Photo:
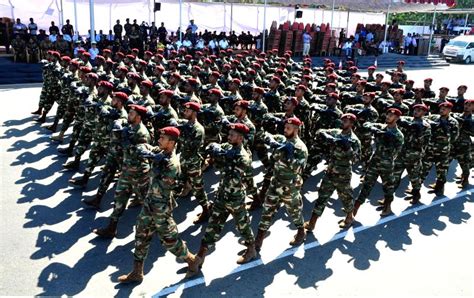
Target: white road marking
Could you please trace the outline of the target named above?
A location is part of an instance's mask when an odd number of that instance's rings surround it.
[[[471,195],[474,188],[470,188],[461,192],[452,198],[446,197],[433,201],[430,205],[420,205],[404,211],[398,215],[393,214],[393,215],[382,218],[376,223],[373,225],[359,226],[352,229],[353,233],[355,234],[370,228],[378,226],[386,223],[429,208],[435,206],[439,205],[451,200],[469,195]],[[182,290],[203,284],[206,282],[204,277],[198,278],[183,282],[163,289],[151,297],[155,298],[168,295],[177,291]],[[226,275],[220,277],[220,278],[251,269],[264,264],[260,258],[256,260],[239,266]],[[269,262],[284,258],[295,254],[299,247],[295,247],[286,250]],[[349,231],[345,230],[334,235],[332,239],[325,243],[329,243],[344,238]],[[317,240],[304,245],[304,251],[317,247],[322,245]]]

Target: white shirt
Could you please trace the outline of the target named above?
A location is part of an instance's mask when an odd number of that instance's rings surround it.
[[[226,49],[227,48],[229,44],[227,40],[225,39],[223,39],[219,41],[219,47],[223,49]]]
[[[204,47],[204,41],[203,39],[199,39],[197,42],[196,47],[198,49],[203,49]]]
[[[95,49],[91,47],[88,51],[89,52],[91,56],[91,60],[95,60],[96,56],[99,54],[99,50],[100,49],[96,48]]]
[[[193,47],[192,46],[192,42],[189,40],[183,40],[183,42],[182,46],[186,47],[187,48]]]
[[[216,48],[217,45],[215,40],[211,40],[209,43],[209,48],[213,49]]]
[[[65,34],[64,36],[63,34],[63,39],[68,42],[71,42],[72,40],[71,36],[67,34]]]
[[[57,36],[53,34],[49,36],[49,40],[54,43],[56,41],[57,37]]]

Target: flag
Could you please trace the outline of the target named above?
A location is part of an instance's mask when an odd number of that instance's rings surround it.
[[[343,69],[342,60],[340,60],[338,68],[340,69],[338,70],[342,70]]]
[[[52,16],[54,13],[54,9],[50,8],[48,8],[45,12],[46,15]]]
[[[375,67],[379,66],[378,65],[377,59],[376,57],[374,64]]]

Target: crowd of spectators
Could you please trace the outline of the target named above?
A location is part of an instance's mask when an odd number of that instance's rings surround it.
[[[150,26],[145,22],[138,24],[136,19],[131,22],[128,18],[123,25],[119,19],[110,31],[104,32],[103,30],[95,31],[92,37],[90,31],[85,35],[81,35],[74,29],[69,20],[60,28],[52,21],[48,31],[39,28],[31,17],[30,22],[27,26],[17,19],[14,25],[11,40],[3,40],[8,52],[13,51],[16,60],[25,60],[29,62],[36,62],[43,58],[45,53],[49,50],[57,50],[64,54],[72,57],[77,55],[78,50],[84,49],[91,54],[91,60],[94,61],[95,57],[107,48],[115,52],[121,51],[127,53],[132,49],[139,49],[141,53],[148,51],[155,52],[159,49],[170,51],[184,48],[191,53],[208,47],[212,53],[217,53],[221,50],[234,49],[247,49],[260,48],[262,35],[255,36],[249,31],[238,34],[234,31],[228,32],[212,32],[207,30],[201,31],[192,19],[184,32],[179,28],[175,31],[169,31],[162,22],[158,28],[153,21]]]

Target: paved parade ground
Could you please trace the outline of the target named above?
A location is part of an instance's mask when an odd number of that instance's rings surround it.
[[[434,182],[433,171],[423,186],[421,204],[412,207],[403,197],[408,181],[403,179],[392,207],[395,214],[381,220],[375,205],[382,195],[381,184],[377,185],[368,202],[361,207],[354,226],[347,231],[341,233],[336,222],[343,218],[342,206],[334,194],[323,216],[318,221],[314,234],[309,234],[304,246],[293,248],[288,244],[295,232],[283,207],[279,212],[261,251],[261,258],[240,267],[235,263],[244,246],[239,244],[239,236],[230,217],[215,250],[206,259],[202,273],[192,280],[184,280],[187,264],[178,262],[155,238],[145,263],[145,279],[140,285],[120,285],[116,283],[117,276],[130,272],[133,263],[134,225],[140,208],[127,209],[119,222],[117,238],[110,241],[96,238],[91,230],[105,225],[112,210],[113,190],[107,192],[101,212],[84,209],[81,200],[95,195],[100,173],[99,166],[86,189],[78,189],[68,185],[68,179],[78,174],[63,171],[62,165],[67,159],[57,154],[57,144],[51,143],[49,131],[35,122],[30,112],[37,108],[41,85],[20,87],[4,87],[0,89],[0,122],[0,220],[0,295],[39,295],[44,296],[79,295],[84,297],[173,296],[198,297],[237,296],[398,296],[402,295],[431,296],[472,296],[474,275],[474,222],[470,215],[474,213],[474,186],[461,190],[455,185],[454,178],[462,172],[455,162],[451,164],[444,198],[427,193],[426,185]],[[415,87],[420,87],[424,78],[434,78],[433,90],[446,85],[453,95],[458,85],[464,84],[468,86],[466,98],[474,98],[474,65],[452,65],[444,68],[408,70],[408,78],[415,80]],[[196,226],[191,223],[201,208],[194,199],[180,199],[174,215],[183,239],[187,242],[192,252],[196,252],[204,232],[203,225]],[[303,190],[305,220],[310,217],[324,165],[320,164],[317,175],[306,181]],[[217,175],[211,170],[205,174],[205,185],[211,200],[217,187]],[[256,232],[261,211],[252,212],[252,229]],[[359,175],[353,175],[352,186],[359,192]],[[261,163],[254,160],[255,172],[260,173]],[[48,118],[50,123],[55,114],[53,109]],[[260,182],[263,176],[258,174],[255,181]],[[471,172],[471,185],[474,178]]]

